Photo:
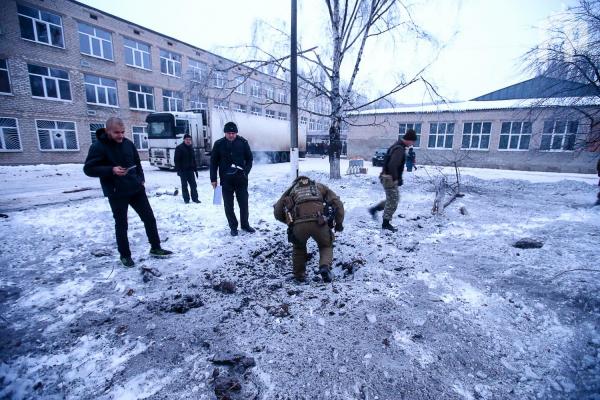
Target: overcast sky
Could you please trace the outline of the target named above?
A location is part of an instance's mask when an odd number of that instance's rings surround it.
[[[399,73],[407,75],[433,61],[424,76],[437,85],[445,97],[455,100],[466,100],[532,77],[521,71],[520,56],[543,38],[542,28],[547,17],[566,9],[574,0],[424,0],[413,8],[413,16],[422,28],[431,33],[444,47],[439,53],[430,45],[419,42],[407,36],[406,40],[393,43],[373,43],[365,55],[359,88],[366,91],[384,91]],[[226,47],[250,44],[252,37],[252,27],[257,18],[279,25],[286,23],[289,27],[290,2],[285,0],[169,0],[78,0],[84,3],[207,50],[226,55]],[[323,37],[325,9],[323,0],[299,0],[298,33],[305,48],[316,44]],[[405,103],[429,102],[420,85],[397,95],[396,100]]]

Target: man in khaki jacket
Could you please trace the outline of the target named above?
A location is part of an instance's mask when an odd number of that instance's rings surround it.
[[[312,237],[318,245],[320,255],[319,266],[319,272],[325,282],[331,282],[332,278],[331,266],[333,259],[333,243],[334,237],[331,227],[337,232],[343,231],[344,209],[343,204],[335,193],[325,185],[314,181],[304,176],[299,176],[274,205],[274,215],[277,220],[288,224],[288,239],[293,245],[293,252],[292,257],[294,278],[299,282],[304,282],[306,278],[305,266],[307,254],[307,240]],[[324,209],[329,205],[335,210],[331,216]]]
[[[384,210],[382,228],[394,232],[398,231],[390,222],[397,208],[399,200],[399,191],[398,187],[403,185],[402,175],[404,170],[406,155],[405,157],[406,148],[414,145],[417,139],[416,133],[413,129],[409,129],[401,139],[400,139],[389,148],[384,159],[382,171],[379,177],[381,183],[385,191],[386,199],[373,207],[369,208],[369,212],[374,219],[376,218],[376,212]]]

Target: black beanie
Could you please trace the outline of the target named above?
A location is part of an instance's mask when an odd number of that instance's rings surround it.
[[[407,131],[402,138],[404,140],[411,141],[415,141],[417,140],[417,136],[415,130],[413,129],[408,129]]]
[[[224,133],[231,132],[239,133],[238,132],[238,130],[237,125],[233,122],[227,122],[224,126]]]
[[[192,136],[191,135],[186,133],[183,137],[183,139],[190,138],[191,140]]]

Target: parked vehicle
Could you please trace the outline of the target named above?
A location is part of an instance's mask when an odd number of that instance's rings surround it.
[[[224,124],[229,121],[235,122],[239,128],[239,134],[248,140],[254,156],[257,161],[263,160],[267,162],[276,163],[289,161],[290,143],[290,121],[225,110],[215,110],[211,112],[204,110],[192,110],[183,112],[162,112],[150,113],[146,119],[148,126],[149,156],[150,164],[161,169],[174,169],[175,147],[183,141],[184,134],[189,133],[192,137],[192,142],[198,167],[208,167],[210,160],[210,155],[214,141],[222,137]],[[299,153],[302,158],[306,151],[306,125],[299,125],[298,130],[298,141]]]
[[[387,149],[383,148],[376,150],[373,157],[372,158],[372,165],[375,166],[383,166],[384,158],[387,152]]]

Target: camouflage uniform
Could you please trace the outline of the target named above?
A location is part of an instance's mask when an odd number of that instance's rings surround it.
[[[402,175],[405,164],[405,158],[406,145],[403,140],[397,140],[388,150],[384,160],[384,164],[379,178],[385,192],[386,198],[385,200],[370,208],[369,211],[374,218],[377,211],[384,211],[382,227],[386,229],[397,230],[389,224],[397,208],[400,198],[398,187],[403,185]]]
[[[379,178],[385,192],[386,200],[380,203],[384,205],[383,210],[383,219],[388,220],[388,221],[392,219],[394,213],[397,209],[400,197],[398,186],[398,182],[393,180],[391,175],[382,174]]]
[[[274,205],[274,215],[277,220],[288,224],[288,239],[293,245],[293,252],[292,257],[294,277],[298,280],[305,280],[305,266],[307,255],[307,240],[312,237],[318,245],[320,256],[319,265],[322,276],[326,270],[329,275],[333,258],[333,246],[334,236],[323,215],[324,203],[331,204],[336,209],[335,222],[335,231],[343,230],[344,209],[343,204],[337,195],[325,185],[315,182],[304,176],[299,176]]]

